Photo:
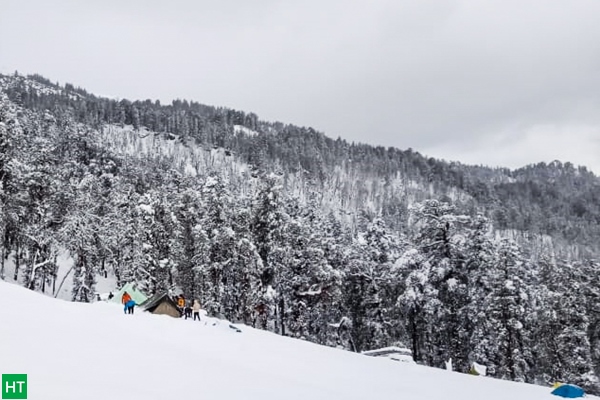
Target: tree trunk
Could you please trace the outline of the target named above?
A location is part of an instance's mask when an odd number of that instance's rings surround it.
[[[42,293],[45,293],[46,282],[47,270],[45,266],[42,271],[42,288],[41,286]]]
[[[29,275],[28,288],[31,290],[35,290],[35,279],[37,272],[36,264],[37,262],[37,258],[39,253],[39,249],[34,256],[34,258],[31,265],[31,272]]]
[[[18,280],[18,274],[20,262],[20,247],[18,239],[16,242],[16,248],[15,265],[14,276],[13,278],[15,282]]]
[[[0,280],[4,280],[5,278],[5,258],[6,250],[5,246],[2,246],[1,260],[0,263]]]
[[[54,266],[52,280],[53,280],[52,285],[52,294],[54,295],[56,292],[56,281],[58,268],[57,263],[57,257],[55,254],[54,259]]]
[[[279,303],[280,313],[279,318],[280,316],[280,325],[281,335],[285,337],[285,330],[284,317],[285,301],[283,295],[280,295],[280,299]]]
[[[56,298],[62,287],[66,279],[71,272],[74,268],[74,264],[65,275],[62,280],[60,285],[59,285],[58,289],[54,295],[55,299]]]
[[[418,337],[419,334],[417,330],[416,315],[412,314],[410,318],[412,343],[412,351],[413,359],[416,361],[420,361],[421,359],[419,350]]]

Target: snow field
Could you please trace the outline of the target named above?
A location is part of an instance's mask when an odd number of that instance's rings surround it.
[[[242,326],[242,334],[228,327],[229,323],[204,316],[201,322],[147,314],[138,309],[134,315],[125,315],[120,305],[101,302],[91,304],[73,303],[51,298],[5,282],[0,282],[0,373],[28,373],[28,400],[139,400],[179,398],[216,399],[224,400],[241,399],[331,400],[378,399],[450,400],[455,399],[518,400],[559,399],[550,394],[550,388],[473,376],[372,357],[317,345]]]

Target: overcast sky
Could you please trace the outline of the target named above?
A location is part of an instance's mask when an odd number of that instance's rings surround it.
[[[304,0],[300,1],[250,0],[101,0],[0,0],[0,72],[39,73],[54,81],[73,83],[97,94],[132,99],[160,99],[163,103],[179,97],[258,113],[260,118],[314,127],[332,137],[405,149],[410,147],[426,155],[469,163],[518,167],[533,162],[559,160],[585,165],[600,174],[600,0],[472,0],[466,1],[392,0]]]

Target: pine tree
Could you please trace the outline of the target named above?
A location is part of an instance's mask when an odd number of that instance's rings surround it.
[[[414,206],[412,210],[418,229],[415,242],[420,244],[420,248],[431,266],[428,281],[432,288],[437,294],[437,308],[432,311],[433,318],[429,320],[431,334],[429,338],[433,350],[428,355],[430,365],[443,367],[446,360],[451,359],[458,370],[466,372],[469,368],[468,361],[468,349],[464,344],[470,334],[464,324],[467,320],[469,300],[468,293],[468,286],[469,282],[464,257],[465,238],[458,233],[461,225],[468,224],[470,218],[457,214],[454,206],[448,203],[435,200],[427,200]]]
[[[466,235],[465,258],[465,265],[468,281],[467,287],[469,304],[464,315],[465,319],[463,323],[466,328],[466,332],[470,333],[469,340],[464,340],[465,350],[469,352],[469,366],[474,362],[488,366],[490,375],[494,373],[492,362],[494,355],[492,350],[495,346],[493,343],[494,327],[488,315],[491,305],[493,285],[495,277],[495,248],[490,234],[492,230],[488,219],[480,214],[473,219]]]
[[[598,390],[598,379],[593,369],[592,348],[588,335],[590,331],[590,319],[588,315],[585,282],[587,277],[580,274],[578,266],[561,259],[555,260],[544,258],[540,266],[541,277],[542,281],[541,302],[538,312],[537,341],[535,350],[540,361],[539,374],[546,383],[557,382],[571,382],[579,385],[592,392]]]
[[[344,288],[345,303],[351,323],[351,332],[354,344],[359,351],[390,345],[392,332],[395,328],[390,318],[396,303],[394,296],[387,293],[395,287],[395,282],[392,276],[392,266],[400,255],[401,245],[399,240],[388,232],[384,222],[381,218],[374,218],[366,227],[364,234],[360,235],[353,247],[353,253],[350,257],[348,270],[345,275]]]
[[[429,322],[434,316],[435,311],[439,308],[439,302],[437,298],[437,292],[429,282],[431,266],[427,260],[426,256],[417,249],[412,248],[405,251],[395,264],[393,272],[404,278],[404,289],[397,301],[397,306],[402,317],[406,324],[406,332],[414,360],[418,362],[424,362],[431,351],[430,331],[431,327]]]
[[[262,265],[262,261],[253,243],[248,238],[240,238],[235,245],[234,255],[224,275],[225,285],[222,303],[225,311],[225,317],[231,321],[244,323],[248,325],[255,325],[255,310],[260,302],[260,294],[261,290],[260,273],[263,269]]]
[[[275,294],[277,298],[273,299],[269,293],[274,285],[279,281],[278,276],[287,259],[287,251],[282,247],[283,235],[283,230],[287,217],[283,209],[281,194],[282,188],[277,177],[273,175],[269,175],[262,178],[262,183],[253,206],[253,219],[251,228],[258,253],[262,259],[263,269],[261,273],[261,282],[263,289],[262,296],[266,302],[275,301],[276,313],[275,311],[274,329],[285,336],[285,312],[286,308],[284,294],[276,289]]]
[[[278,275],[277,288],[285,297],[285,302],[288,308],[285,317],[288,322],[289,334],[316,342],[325,344],[332,336],[328,325],[330,321],[339,319],[339,315],[335,311],[335,307],[339,303],[342,274],[331,266],[325,256],[321,217],[314,206],[302,207],[295,201],[289,201],[287,207],[287,214],[290,218],[284,230],[284,238],[288,253],[288,262],[282,264],[282,269]]]
[[[0,279],[5,279],[5,260],[11,251],[11,246],[14,242],[18,224],[17,217],[14,211],[13,196],[15,192],[15,184],[12,170],[12,161],[16,156],[15,152],[18,148],[22,133],[22,129],[16,115],[16,108],[8,99],[4,93],[0,93],[0,245],[2,249],[0,253]]]
[[[528,332],[526,328],[528,324],[527,320],[531,312],[527,273],[529,266],[525,261],[517,245],[509,239],[501,239],[497,246],[492,286],[492,290],[490,294],[488,315],[491,325],[490,335],[494,338],[490,341],[494,346],[493,358],[494,376],[515,381],[524,381],[528,380],[533,358],[530,353]]]
[[[187,188],[182,188],[181,192],[177,194],[173,208],[173,212],[177,222],[174,231],[174,237],[171,241],[171,246],[173,253],[173,259],[176,266],[173,275],[174,281],[188,298],[201,298],[201,304],[204,304],[206,294],[202,291],[205,285],[203,279],[208,263],[208,234],[200,222],[202,203],[194,184]]]

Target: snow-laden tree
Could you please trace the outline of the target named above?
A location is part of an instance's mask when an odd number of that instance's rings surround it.
[[[432,326],[430,339],[432,350],[428,355],[430,365],[442,367],[448,359],[452,359],[457,370],[466,372],[469,368],[468,359],[469,348],[463,344],[469,340],[470,332],[465,324],[468,319],[468,307],[470,302],[468,290],[469,280],[464,258],[466,242],[464,235],[460,232],[462,226],[469,223],[470,219],[457,213],[456,209],[452,204],[436,200],[425,200],[424,202],[415,204],[411,210],[417,229],[417,233],[414,239],[430,266],[428,281],[437,295],[439,307],[433,311],[432,317],[428,322]]]
[[[587,259],[579,263],[575,263],[575,267],[578,272],[580,282],[586,305],[586,314],[589,320],[588,331],[587,329],[590,346],[590,352],[592,360],[592,364],[596,377],[600,377],[600,315],[598,308],[598,300],[600,297],[600,264],[594,260]]]
[[[356,253],[351,256],[345,276],[343,289],[344,295],[344,303],[347,315],[351,323],[350,333],[356,351],[362,351],[386,346],[388,341],[386,334],[385,317],[381,311],[382,300],[380,294],[380,275],[375,262],[364,257],[363,246],[357,246]]]
[[[94,297],[96,278],[103,264],[103,253],[107,245],[105,233],[104,221],[98,214],[98,207],[102,203],[100,194],[101,188],[101,181],[93,175],[87,174],[78,183],[75,179],[70,189],[73,194],[69,212],[64,216],[60,230],[61,241],[73,258],[74,262],[73,269],[73,276],[72,300],[77,301],[88,302],[93,301]]]
[[[518,246],[512,241],[508,239],[501,239],[497,245],[491,285],[492,289],[488,300],[489,308],[487,314],[490,327],[488,334],[491,338],[489,344],[493,347],[491,365],[494,370],[494,376],[515,381],[527,381],[533,364],[530,348],[530,333],[527,328],[529,324],[528,320],[532,314],[529,281],[530,266],[525,260]]]
[[[396,286],[396,281],[392,273],[392,267],[401,253],[402,245],[400,239],[389,232],[383,220],[377,217],[366,226],[366,231],[358,237],[352,248],[348,263],[348,268],[344,276],[344,299],[349,317],[351,321],[353,341],[359,351],[385,346],[391,343],[391,335],[395,327],[391,320],[396,302],[394,295],[390,295]]]
[[[470,366],[473,362],[488,366],[490,375],[494,373],[492,363],[493,357],[492,350],[494,346],[492,336],[494,332],[488,316],[495,274],[495,247],[491,236],[492,228],[490,222],[485,216],[478,214],[472,220],[467,229],[464,258],[468,281],[467,288],[468,305],[464,314],[464,324],[466,328],[466,332],[470,334],[469,340],[464,340],[463,344],[469,353],[468,361]]]
[[[171,245],[174,261],[176,265],[173,278],[175,283],[188,298],[197,298],[203,301],[206,294],[202,292],[204,285],[202,278],[207,265],[208,236],[206,231],[200,223],[202,206],[202,201],[199,188],[194,181],[189,181],[189,187],[183,187],[175,198],[175,202],[172,206],[172,211],[177,222],[174,231],[174,235]]]
[[[340,301],[342,276],[341,272],[332,267],[329,263],[324,250],[325,244],[321,218],[314,207],[301,207],[296,200],[288,200],[286,215],[290,216],[284,229],[284,244],[287,249],[286,256],[287,261],[282,263],[275,284],[276,290],[280,292],[284,298],[286,306],[284,316],[284,321],[287,326],[288,334],[320,343],[326,343],[332,336],[328,324],[333,320],[339,319],[339,315],[334,308]]]
[[[231,308],[231,304],[225,305],[224,298],[231,283],[227,281],[227,277],[231,278],[233,274],[229,269],[233,268],[232,261],[235,255],[237,236],[232,227],[230,211],[233,205],[233,201],[222,179],[218,176],[208,176],[202,187],[202,216],[199,223],[206,235],[206,263],[202,269],[202,291],[204,302],[204,307],[210,315],[221,317],[227,314],[230,318],[234,316],[234,312]]]
[[[436,311],[440,306],[435,288],[429,283],[430,271],[431,266],[427,260],[426,256],[417,249],[412,248],[405,251],[395,263],[393,271],[398,276],[404,278],[404,290],[397,299],[397,304],[401,317],[405,324],[406,333],[414,360],[422,363],[432,351],[430,338],[432,325],[428,322],[433,318]]]
[[[279,178],[273,174],[261,177],[262,181],[255,198],[253,206],[253,216],[251,228],[255,245],[262,260],[263,268],[261,275],[261,281],[263,290],[262,297],[266,300],[275,302],[274,315],[270,313],[275,330],[285,336],[285,313],[286,307],[284,293],[274,288],[278,281],[278,276],[287,261],[288,251],[283,245],[284,227],[288,217],[283,209],[282,188]],[[275,300],[266,292],[274,289]]]
[[[544,257],[540,263],[540,282],[538,315],[537,322],[536,340],[534,350],[538,358],[537,373],[544,383],[549,383],[558,381],[575,383],[591,391],[598,390],[598,378],[594,370],[592,347],[588,335],[593,332],[587,307],[589,299],[596,303],[597,297],[587,297],[596,290],[585,285],[592,276],[596,271],[586,270],[590,275],[583,275],[578,266],[559,258]]]
[[[256,309],[260,302],[261,285],[260,274],[263,269],[262,265],[262,261],[253,243],[247,238],[240,238],[234,245],[233,257],[230,261],[224,276],[224,291],[222,300],[225,317],[231,321],[244,323],[248,325],[255,325]]]
[[[18,216],[15,207],[15,202],[16,184],[13,169],[18,158],[17,151],[21,145],[23,130],[20,122],[17,116],[17,107],[9,100],[5,94],[0,92],[0,246],[2,250],[0,253],[0,279],[5,279],[5,260],[15,244],[16,234],[19,225]]]

